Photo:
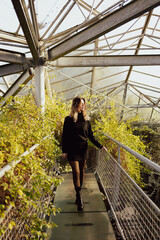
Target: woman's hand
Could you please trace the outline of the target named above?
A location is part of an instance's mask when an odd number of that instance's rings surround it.
[[[62,156],[65,158],[67,158],[67,153],[62,153]]]

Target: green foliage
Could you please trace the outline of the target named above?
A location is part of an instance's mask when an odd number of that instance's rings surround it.
[[[26,228],[30,233],[29,239],[37,239],[45,237],[46,233],[42,230],[50,225],[44,219],[42,220],[34,213],[30,210],[33,208],[40,212],[43,210],[45,215],[56,214],[60,210],[55,208],[52,204],[48,206],[48,202],[43,200],[48,194],[53,195],[52,184],[56,185],[62,180],[56,176],[53,172],[55,161],[61,154],[61,140],[64,118],[69,114],[69,110],[71,103],[66,103],[59,98],[54,94],[52,101],[46,95],[46,109],[43,116],[40,111],[36,106],[32,96],[30,95],[23,97],[16,97],[13,104],[10,98],[10,104],[1,109],[0,118],[0,166],[1,168],[14,160],[17,160],[21,154],[35,144],[40,143],[39,147],[22,159],[22,161],[0,179],[0,217],[5,217],[4,212],[10,203],[18,212],[17,217],[20,218],[28,219],[28,226],[26,223]],[[133,119],[127,122],[120,122],[117,116],[117,108],[109,101],[104,101],[104,95],[94,95],[91,97],[89,93],[83,94],[86,100],[92,123],[93,130],[100,130],[105,133],[128,146],[132,149],[143,155],[145,154],[145,146],[138,137],[133,135],[130,124]],[[137,183],[141,184],[140,173],[141,166],[139,161],[121,148],[121,155],[122,165],[131,177],[135,179]],[[104,144],[112,155],[117,159],[117,146],[101,134],[97,132],[100,142]],[[13,220],[9,226],[10,229],[16,226]],[[44,140],[42,140],[46,135],[51,135]],[[1,229],[1,235],[5,229]]]
[[[66,104],[55,96],[51,102],[46,95],[46,110],[44,115],[41,114],[40,109],[37,108],[31,95],[23,97],[15,97],[13,105],[10,98],[10,104],[9,104],[1,109],[0,118],[0,166],[1,168],[7,164],[19,158],[21,154],[35,144],[39,143],[40,145],[33,152],[22,158],[21,163],[17,164],[13,169],[5,174],[0,180],[0,217],[5,217],[4,213],[8,205],[11,205],[16,208],[17,219],[28,219],[28,227],[26,224],[26,229],[28,229],[31,234],[30,239],[38,239],[46,234],[41,230],[49,225],[44,219],[42,220],[30,210],[34,208],[40,213],[43,209],[44,214],[49,216],[51,213],[55,214],[60,211],[52,205],[48,206],[48,202],[44,199],[49,195],[53,196],[53,192],[52,185],[57,186],[62,179],[56,176],[53,170],[55,165],[55,161],[61,153],[59,141],[61,137],[63,122],[68,110]],[[8,226],[10,229],[14,228],[15,222],[11,221]],[[48,135],[51,135],[44,140],[42,139]],[[1,234],[5,231],[2,228]]]
[[[99,95],[92,95],[92,97],[87,93],[85,96],[89,109],[91,109],[90,113],[92,123],[92,127],[95,131],[98,130],[106,134],[127,146],[142,155],[146,155],[145,149],[146,147],[142,141],[141,141],[139,136],[135,136],[132,129],[131,124],[132,121],[136,121],[137,117],[131,119],[126,122],[120,121],[117,115],[117,109],[120,106],[115,106],[114,102],[108,101],[101,101],[104,99],[103,95],[97,94]],[[142,185],[141,176],[141,162],[135,157],[120,147],[120,151],[122,166],[133,179],[140,185]],[[96,135],[99,137],[100,142],[104,144],[115,159],[118,159],[117,145],[103,135],[97,131]],[[100,105],[98,104],[104,102]]]

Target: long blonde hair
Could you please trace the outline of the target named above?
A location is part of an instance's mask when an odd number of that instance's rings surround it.
[[[76,97],[75,97],[72,102],[71,109],[71,111],[69,115],[71,117],[73,117],[73,121],[76,122],[77,122],[78,118],[78,107],[82,99],[84,101],[85,107],[83,111],[82,112],[83,116],[85,121],[89,120],[89,116],[87,115],[86,106],[86,102],[84,98]]]

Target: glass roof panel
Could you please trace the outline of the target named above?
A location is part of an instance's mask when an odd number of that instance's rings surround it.
[[[60,42],[85,28],[77,28],[80,24],[85,23],[87,28],[99,13],[102,16],[120,8],[124,4],[131,2],[131,0],[120,1],[116,0],[111,1],[107,0],[80,0],[76,1],[70,0],[33,0],[35,7],[35,16],[37,20],[40,37],[38,40],[38,47],[43,46],[47,54],[48,47],[51,48]],[[145,13],[144,15],[133,20],[100,37],[96,48],[95,40],[68,54],[70,56],[104,55],[108,56],[117,55],[147,55],[160,54],[160,6],[152,10],[152,15],[146,27],[145,24],[149,13]],[[125,66],[121,67],[96,67],[94,88],[102,90],[109,91],[118,86],[117,93],[115,90],[113,97],[117,94],[123,98],[124,82],[134,84],[140,92],[149,96],[152,100],[158,98],[159,91],[154,88],[160,88],[159,82],[160,78],[159,71],[159,66],[138,66],[136,67]],[[0,19],[1,23],[0,34],[0,49],[8,50],[26,54],[26,58],[32,58],[31,51],[28,45],[11,1],[5,0],[1,0],[0,11]],[[86,90],[85,84],[90,88],[93,71],[93,67],[79,67],[75,68],[67,67],[59,69],[54,66],[54,77],[51,75],[51,87],[56,91],[61,93],[67,98],[72,97],[76,94]],[[19,74],[14,74],[0,78],[0,95],[8,89],[14,82],[18,78]],[[2,71],[1,77],[3,75],[3,65],[11,63],[0,58],[0,64]],[[24,0],[31,21],[31,11],[28,0]],[[75,27],[76,25],[77,29],[71,32],[71,28]],[[131,69],[131,73],[129,79],[126,78]],[[46,62],[46,68],[51,63]],[[68,30],[67,34],[63,32]],[[21,64],[25,64],[22,60]],[[131,96],[131,92],[127,96]],[[148,89],[150,85],[151,90]],[[118,4],[114,7],[112,6]]]
[[[9,32],[16,32],[17,28],[19,23],[15,12],[11,1],[5,0],[1,0],[0,6],[1,4],[0,11],[0,19],[1,25],[0,30],[6,31]]]

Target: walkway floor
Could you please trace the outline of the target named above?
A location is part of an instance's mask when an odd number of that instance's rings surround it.
[[[50,230],[50,236],[49,240],[110,240],[115,240],[115,238],[111,224],[109,220],[108,215],[99,190],[97,182],[93,173],[86,173],[84,181],[84,186],[82,190],[82,194],[84,202],[84,208],[83,212],[77,212],[77,206],[75,203],[75,192],[73,186],[72,179],[72,175],[68,174],[64,176],[64,181],[57,189],[54,203],[56,207],[61,208],[61,213],[55,216],[51,216],[50,221],[52,221],[59,226]]]

